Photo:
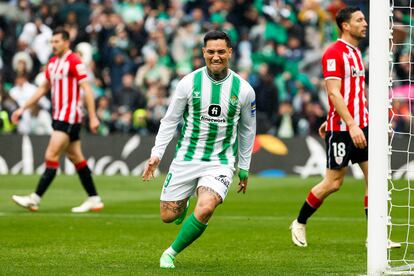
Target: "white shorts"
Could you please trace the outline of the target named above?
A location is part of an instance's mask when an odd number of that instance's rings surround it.
[[[163,185],[160,200],[163,201],[176,201],[188,198],[195,193],[198,187],[202,186],[211,188],[220,195],[223,202],[225,198],[232,181],[234,168],[218,164],[210,164],[206,162],[180,161],[173,160]]]

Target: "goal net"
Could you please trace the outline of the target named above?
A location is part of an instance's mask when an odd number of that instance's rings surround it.
[[[389,61],[389,120],[388,159],[389,163],[388,174],[388,191],[387,204],[388,210],[387,221],[388,239],[401,243],[401,249],[387,249],[388,274],[414,274],[414,138],[414,123],[413,118],[414,114],[413,103],[414,97],[413,72],[414,68],[413,33],[414,23],[413,16],[414,0],[392,0],[390,4],[390,18]]]

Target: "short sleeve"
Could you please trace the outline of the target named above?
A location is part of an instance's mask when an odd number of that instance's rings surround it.
[[[78,82],[80,82],[86,79],[87,79],[87,71],[86,67],[81,61],[78,57],[74,57],[71,63],[71,68],[72,72],[71,72],[75,77]]]
[[[344,77],[343,64],[343,60],[341,57],[340,52],[339,50],[332,47],[331,47],[327,49],[322,58],[322,62],[323,76],[326,79],[343,79]]]

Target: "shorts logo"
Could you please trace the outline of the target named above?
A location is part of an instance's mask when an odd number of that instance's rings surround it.
[[[220,105],[212,104],[208,107],[208,115],[212,117],[219,117],[221,114],[221,107]]]
[[[169,184],[171,180],[172,176],[172,173],[168,173],[165,180],[163,187],[166,188]]]
[[[335,162],[339,165],[341,165],[343,161],[343,157],[335,157]]]
[[[327,62],[327,71],[333,72],[331,71],[336,71],[336,60],[334,59],[328,59]]]
[[[230,184],[231,181],[229,179],[226,175],[218,175],[220,176],[216,176],[215,179],[220,182],[228,188]]]

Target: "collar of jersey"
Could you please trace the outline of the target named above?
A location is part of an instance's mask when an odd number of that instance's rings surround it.
[[[344,40],[339,38],[339,39],[336,40],[340,41],[350,47],[356,51],[358,51],[358,48],[356,47]]]
[[[208,75],[207,66],[205,66],[204,69],[205,73],[210,80],[214,83],[221,83],[228,79],[231,74],[231,70],[229,68],[229,72],[227,76],[223,79],[218,81],[211,78],[209,74]]]
[[[73,52],[70,50],[69,50],[61,57],[57,59],[61,60],[64,60]]]

